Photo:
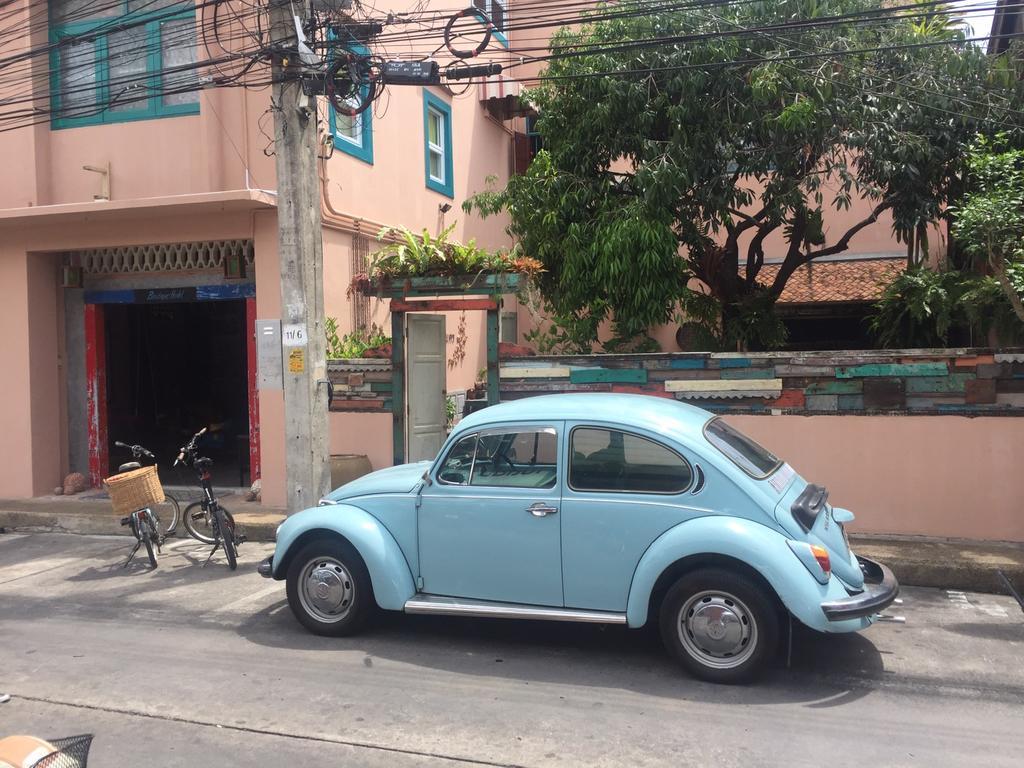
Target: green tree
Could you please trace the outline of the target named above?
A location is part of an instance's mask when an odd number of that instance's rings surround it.
[[[482,192],[465,205],[486,215],[507,210],[512,234],[545,268],[539,284],[548,312],[574,347],[587,348],[596,340],[601,323],[612,320],[615,348],[644,337],[649,327],[670,320],[679,306],[704,323],[722,346],[775,347],[784,337],[773,306],[794,271],[811,260],[845,251],[858,233],[891,212],[897,237],[913,251],[925,245],[924,226],[939,219],[960,181],[963,151],[976,134],[1018,128],[1019,82],[1010,58],[988,59],[938,5],[922,4],[922,12],[897,19],[873,0],[777,0],[668,10],[661,3],[639,18],[610,14],[635,2],[598,7],[605,18],[554,34],[547,78],[527,96],[537,106],[544,147],[524,175],[512,178],[505,189]],[[771,283],[759,281],[767,238],[776,231],[784,236],[783,264]],[[834,211],[849,208],[858,196],[871,204],[863,219],[840,231],[829,224]],[[686,288],[693,277],[708,286],[709,298]]]
[[[960,249],[974,260],[975,268],[989,268],[997,280],[1019,321],[1024,324],[1023,282],[1020,276],[1024,271],[1024,150],[1008,148],[1005,136],[990,142],[983,137],[976,143],[968,157],[968,189],[961,203],[954,209],[955,217],[953,231]]]

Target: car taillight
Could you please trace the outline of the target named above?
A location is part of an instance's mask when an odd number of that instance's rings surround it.
[[[826,575],[829,575],[831,571],[831,567],[830,558],[828,552],[824,547],[817,545],[810,545],[810,548],[813,555],[818,564]]]

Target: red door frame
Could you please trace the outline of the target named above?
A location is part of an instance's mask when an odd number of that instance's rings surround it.
[[[92,487],[100,487],[103,479],[109,476],[109,459],[106,363],[107,359],[104,304],[98,303],[84,304],[85,348],[89,469],[89,481]],[[247,384],[248,396],[250,480],[253,482],[261,477],[259,402],[257,383],[257,362],[255,332],[256,316],[256,298],[246,298],[247,358]]]
[[[107,428],[106,355],[105,319],[104,304],[86,304],[84,308],[85,342],[89,467],[89,480],[92,487],[100,487],[102,480],[109,475],[109,464]]]
[[[259,399],[257,381],[256,322],[257,314],[256,299],[252,297],[246,299],[247,366],[249,426],[250,482],[254,482],[261,477]]]

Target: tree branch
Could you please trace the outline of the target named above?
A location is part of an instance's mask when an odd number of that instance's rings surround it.
[[[1014,312],[1020,321],[1024,323],[1024,303],[1012,283],[1007,273],[1005,260],[1002,258],[997,258],[993,257],[990,247],[990,259],[996,278],[1010,302]]]
[[[777,220],[772,220],[758,228],[748,247],[746,270],[746,281],[749,286],[753,286],[757,275],[764,264],[764,257],[763,242],[769,234],[779,227],[781,222]]]
[[[872,210],[871,214],[850,228],[834,245],[814,251],[802,253],[800,247],[806,225],[806,219],[798,232],[794,221],[794,235],[790,242],[790,246],[785,260],[771,288],[771,294],[777,298],[782,292],[788,280],[797,269],[815,259],[843,252],[849,247],[850,241],[858,232],[876,222],[880,214],[892,206],[891,201],[883,201]]]
[[[729,208],[727,210],[729,214],[734,215],[744,220],[741,224],[736,227],[737,235],[751,228],[759,225],[761,221],[767,216],[769,208],[766,206],[754,215],[747,214],[736,209]]]

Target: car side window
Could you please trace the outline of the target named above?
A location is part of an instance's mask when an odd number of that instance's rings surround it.
[[[553,428],[527,428],[523,429],[511,429],[506,432],[490,431],[479,436],[470,482],[471,486],[512,487],[543,489],[555,487],[557,472],[557,434]]]
[[[597,428],[577,428],[572,431],[569,485],[573,490],[582,491],[673,494],[682,492],[691,485],[693,474],[690,465],[678,453],[652,440],[620,431]]]
[[[472,435],[458,442],[450,451],[438,473],[438,479],[442,484],[461,485],[467,485],[471,474],[473,461],[476,449],[477,435]]]
[[[554,488],[557,476],[557,432],[552,428],[523,428],[504,431],[492,430],[463,439],[452,448],[438,473],[439,482],[445,484],[497,487],[513,487],[543,489]]]

